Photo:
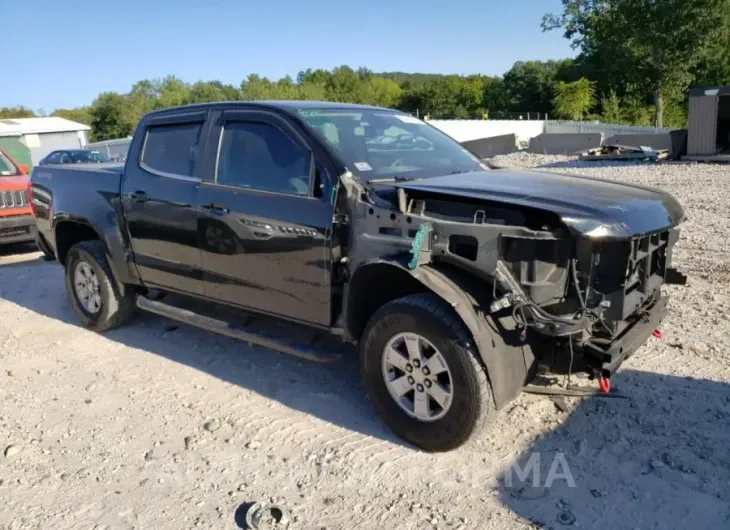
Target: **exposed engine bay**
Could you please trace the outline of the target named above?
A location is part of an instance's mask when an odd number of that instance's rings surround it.
[[[546,352],[559,343],[582,356],[592,376],[608,378],[645,339],[646,329],[636,323],[662,319],[666,300],[660,291],[663,283],[683,283],[686,279],[671,266],[672,249],[680,234],[677,226],[684,215],[678,205],[667,203],[674,217],[659,230],[642,234],[630,234],[632,228],[627,222],[607,223],[599,215],[577,217],[574,205],[546,208],[538,200],[525,194],[499,201],[478,195],[472,176],[461,187],[452,180],[447,193],[431,184],[435,179],[364,188],[357,179],[341,178],[348,201],[337,204],[350,229],[341,237],[345,276],[373,260],[392,260],[417,275],[419,267],[452,268],[479,280],[489,306],[480,308],[488,315],[509,315],[520,332],[521,340],[541,344],[535,351]],[[655,204],[647,216],[657,215]],[[524,205],[528,198],[535,204]]]

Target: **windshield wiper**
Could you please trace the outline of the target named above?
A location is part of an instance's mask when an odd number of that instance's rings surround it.
[[[366,184],[377,184],[382,183],[401,182],[405,182],[415,180],[418,178],[416,177],[394,176],[396,177],[379,178],[368,180]]]

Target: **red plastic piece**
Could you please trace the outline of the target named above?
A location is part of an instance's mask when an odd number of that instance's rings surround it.
[[[601,392],[606,393],[610,393],[610,379],[601,377],[600,379],[599,377],[599,388]]]
[[[652,333],[653,336],[659,339],[663,338],[663,333],[661,330],[657,329],[655,329]]]

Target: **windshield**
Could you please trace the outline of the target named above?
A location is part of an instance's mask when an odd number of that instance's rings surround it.
[[[99,152],[95,151],[78,151],[70,153],[73,163],[85,163],[89,162],[102,163],[110,161],[108,157]]]
[[[0,176],[15,176],[19,174],[19,173],[14,164],[0,151]]]
[[[298,109],[301,118],[339,152],[350,170],[364,181],[392,178],[421,178],[486,169],[479,159],[465,149],[457,142],[437,129],[414,117],[386,110],[314,109]]]

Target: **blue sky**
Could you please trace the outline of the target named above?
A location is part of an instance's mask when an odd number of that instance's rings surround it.
[[[558,31],[542,33],[540,23],[543,13],[560,11],[560,0],[514,0],[506,3],[495,0],[369,0],[363,3],[333,0],[122,0],[0,0],[0,19],[5,27],[19,28],[16,36],[3,35],[2,71],[13,74],[0,83],[0,107],[22,105],[35,110],[87,105],[102,91],[127,92],[135,81],[173,74],[187,81],[218,79],[237,86],[249,73],[258,73],[274,79],[308,68],[329,68],[343,64],[383,71],[501,75],[517,60],[564,58],[575,54]]]

